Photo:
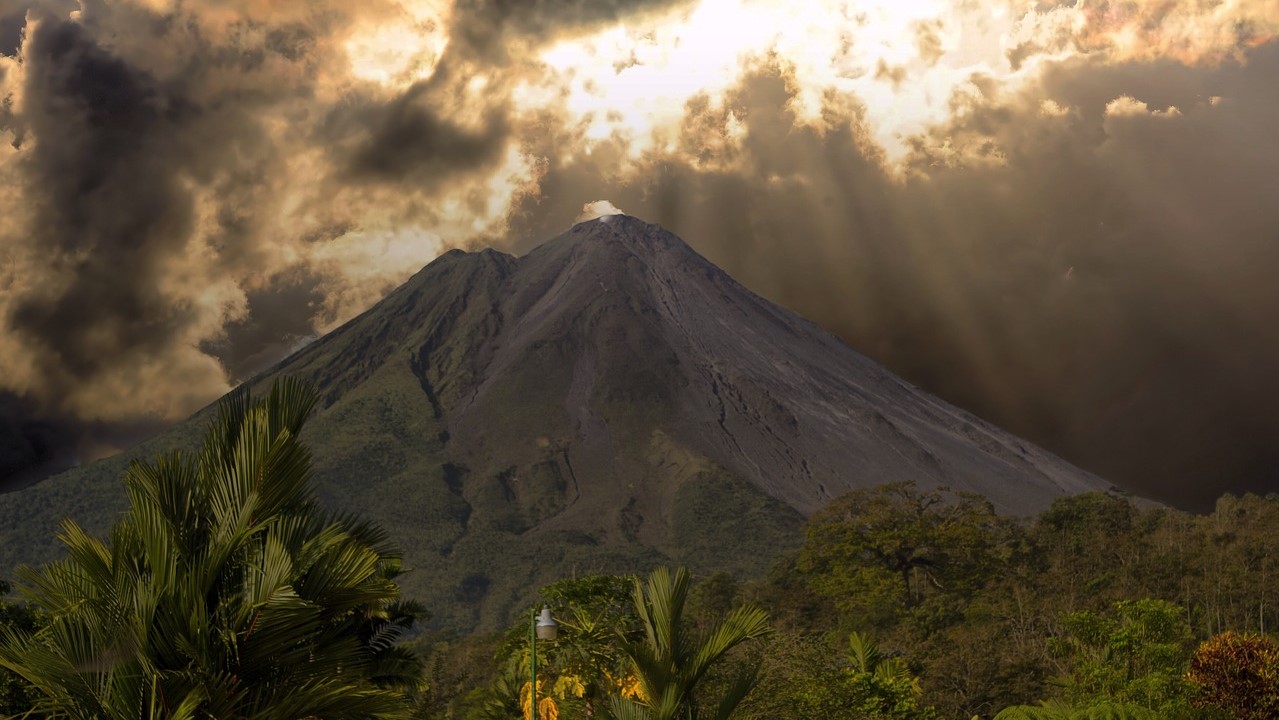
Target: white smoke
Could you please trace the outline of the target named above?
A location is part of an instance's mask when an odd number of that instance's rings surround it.
[[[581,214],[576,218],[575,223],[579,223],[597,219],[605,219],[610,216],[626,214],[610,202],[606,200],[598,200],[584,205]]]

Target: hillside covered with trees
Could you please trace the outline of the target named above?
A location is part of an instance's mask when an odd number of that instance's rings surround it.
[[[514,619],[506,633],[457,637],[414,630],[415,621],[431,611],[399,595],[400,557],[379,527],[321,511],[310,493],[310,451],[296,438],[316,399],[306,387],[285,380],[257,402],[242,393],[225,402],[200,451],[132,465],[125,477],[130,509],[105,538],[93,538],[68,521],[59,536],[66,557],[12,578],[21,596],[0,602],[0,716],[43,718],[427,718],[473,720],[506,718],[656,720],[807,718],[867,720],[1121,718],[1264,720],[1279,717],[1279,645],[1270,637],[1279,627],[1279,500],[1223,497],[1212,514],[1196,516],[1096,493],[1062,499],[1037,517],[1021,520],[1001,516],[981,497],[896,483],[845,494],[809,519],[802,544],[762,578],[691,577],[686,570],[636,568],[636,576],[578,574],[542,588],[541,599],[559,623],[558,636],[531,647],[528,615]],[[536,653],[537,680],[530,682],[531,651]]]

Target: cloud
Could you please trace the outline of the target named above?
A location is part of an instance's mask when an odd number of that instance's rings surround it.
[[[576,223],[584,222],[614,215],[621,215],[626,214],[607,200],[598,200],[584,204],[581,212],[574,221]]]
[[[434,10],[398,3],[279,3],[266,0],[133,0],[118,3],[8,0],[0,8],[0,140],[0,375],[4,389],[20,396],[14,413],[44,416],[70,436],[140,419],[175,420],[198,408],[294,343],[354,315],[439,253],[444,247],[501,232],[509,207],[537,176],[536,162],[512,144],[511,87],[526,70],[521,58],[557,35],[593,28],[635,13],[667,11],[679,3],[463,3]],[[388,29],[400,43],[421,38],[426,50],[410,59],[360,56],[371,49],[362,37]]]
[[[484,111],[475,128],[471,129],[443,115],[438,109],[442,101],[455,94],[440,91],[444,77],[438,73],[432,80],[421,83],[386,103],[367,103],[352,109],[342,108],[331,115],[326,132],[334,146],[347,155],[339,159],[351,180],[417,184],[447,182],[456,174],[491,168],[502,156],[509,135],[504,108],[499,107]]]
[[[1214,474],[1242,486],[1273,468],[1278,427],[1259,400],[1278,389],[1268,376],[1279,341],[1262,312],[1277,301],[1265,269],[1275,267],[1274,169],[1279,8],[1265,0],[1217,3],[967,0],[961,3],[734,0],[375,0],[365,3],[252,0],[0,0],[0,389],[14,396],[11,427],[62,428],[71,451],[116,428],[180,417],[307,339],[358,313],[447,247],[494,243],[517,250],[554,235],[601,198],[678,232],[749,286],[812,317],[916,381],[1123,482],[1198,501],[1216,492],[1194,484]]]
[[[26,72],[20,130],[34,138],[17,162],[23,175],[26,200],[34,206],[27,242],[40,251],[38,277],[26,277],[27,287],[9,306],[8,327],[45,360],[35,366],[38,386],[60,393],[77,413],[124,417],[140,408],[129,407],[130,386],[155,370],[158,383],[172,382],[171,395],[149,397],[147,410],[172,418],[189,409],[197,400],[227,388],[216,361],[172,338],[187,338],[234,312],[235,292],[204,285],[197,297],[167,285],[167,278],[181,269],[190,253],[199,251],[189,243],[195,222],[194,199],[178,175],[184,130],[203,122],[198,111],[183,95],[169,92],[150,77],[103,51],[77,22],[43,20],[36,26],[23,50]],[[103,380],[90,390],[90,380]]]
[[[578,35],[640,15],[658,13],[691,4],[690,0],[458,0],[453,8],[450,37],[464,55],[481,58],[490,64],[501,65],[511,61],[513,52],[527,51],[528,47],[546,45],[568,36]]]
[[[1173,117],[1181,114],[1179,110],[1174,106],[1162,111],[1152,111],[1147,104],[1126,95],[1115,99],[1106,105],[1105,110],[1106,116],[1119,118],[1148,116],[1157,117]]]
[[[1279,30],[1279,8],[1266,0],[1244,0],[1216,3],[1178,2],[1174,0],[1101,0],[1097,2],[1059,2],[1039,3],[1019,18],[1009,43],[1008,58],[1015,69],[1037,55],[1059,58],[1076,53],[1097,54],[1115,62],[1172,60],[1189,65],[1214,64],[1244,58],[1249,49],[1262,46],[1275,39]]]

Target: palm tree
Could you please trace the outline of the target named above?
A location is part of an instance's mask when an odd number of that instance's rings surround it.
[[[867,635],[854,631],[849,636],[850,656],[853,673],[872,676],[894,686],[903,686],[909,688],[911,694],[917,697],[923,693],[917,678],[912,675],[906,662],[900,658],[885,658],[876,643]]]
[[[849,638],[850,682],[862,710],[868,717],[881,718],[899,717],[926,718],[935,717],[931,708],[919,708],[918,703],[922,695],[922,687],[918,678],[913,675],[904,659],[898,657],[888,658],[884,657],[878,645],[868,635],[853,631]]]
[[[0,664],[24,677],[43,694],[37,710],[57,718],[241,718],[259,720],[318,718],[407,718],[407,704],[394,687],[414,682],[421,671],[415,658],[392,643],[411,623],[417,607],[398,601],[399,558],[378,527],[346,517],[328,517],[315,506],[310,493],[311,455],[297,437],[316,400],[314,392],[297,381],[276,381],[267,398],[253,402],[243,391],[223,401],[197,456],[173,452],[150,463],[134,462],[125,475],[130,510],[104,540],[92,537],[68,519],[59,536],[68,557],[39,569],[21,568],[18,576],[28,600],[48,613],[49,625],[30,635],[6,633],[0,639]]]
[[[704,635],[694,634],[686,624],[683,615],[690,584],[689,572],[683,567],[673,573],[665,567],[652,571],[646,584],[635,580],[633,598],[645,635],[641,642],[623,642],[623,652],[630,661],[641,691],[639,700],[623,697],[612,697],[611,709],[617,720],[700,720],[704,708],[710,708],[708,720],[727,720],[757,682],[758,664],[747,667],[732,680],[716,699],[695,698],[695,692],[709,670],[731,650],[743,642],[764,636],[770,631],[766,614],[756,607],[741,607],[730,611],[721,622]]]

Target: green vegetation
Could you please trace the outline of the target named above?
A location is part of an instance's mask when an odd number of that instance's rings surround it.
[[[24,595],[49,618],[35,628],[6,627],[0,637],[0,665],[25,679],[35,691],[34,710],[39,717],[94,718],[408,718],[410,708],[401,689],[416,685],[420,663],[394,640],[412,625],[416,607],[398,601],[399,560],[379,529],[355,520],[321,514],[309,496],[310,456],[296,437],[315,402],[314,394],[296,382],[280,381],[267,398],[253,403],[244,392],[225,400],[198,456],[171,453],[151,463],[133,463],[125,476],[130,509],[104,542],[67,520],[59,537],[68,558],[18,572]]]
[[[400,599],[401,558],[380,527],[322,511],[313,489],[310,452],[298,437],[317,398],[299,383],[280,381],[259,401],[241,393],[224,401],[199,448],[131,464],[123,474],[128,510],[102,540],[68,520],[57,537],[66,558],[17,573],[17,587],[27,602],[0,601],[0,714],[38,718],[392,718],[493,720],[526,717],[535,703],[543,720],[834,720],[968,720],[1267,720],[1279,717],[1279,611],[1279,499],[1223,497],[1214,514],[1195,516],[1095,493],[1062,499],[1036,518],[1002,518],[980,497],[900,483],[848,493],[808,520],[802,542],[761,578],[736,565],[695,582],[689,570],[659,568],[647,576],[587,574],[553,582],[540,591],[562,626],[558,639],[537,644],[539,676],[529,679],[528,608],[511,613],[505,632],[450,635],[435,629],[404,643],[422,609]],[[692,461],[677,466],[699,480],[682,491],[702,508],[724,494],[724,517],[767,518],[766,508],[709,467]],[[454,518],[443,522],[517,522],[555,498],[560,483],[549,465],[545,475],[524,475],[542,489],[513,502],[509,517]],[[446,498],[457,481],[455,467],[438,478]],[[662,565],[655,554],[636,554],[631,567]],[[423,542],[449,543],[451,530],[427,531]],[[690,554],[701,558],[713,549],[697,540]],[[675,523],[691,533],[697,512]],[[677,450],[667,438],[659,440],[666,457]],[[541,559],[562,568],[568,555]]]
[[[447,424],[435,416],[411,368],[395,365],[346,390],[304,427],[301,439],[313,452],[312,491],[319,506],[375,520],[403,553],[403,566],[422,570],[398,578],[403,592],[431,607],[430,628],[449,633],[499,630],[531,600],[539,587],[557,580],[563,568],[583,573],[623,573],[664,564],[688,566],[695,573],[731,572],[740,577],[762,576],[780,553],[799,546],[802,515],[662,432],[617,435],[612,448],[624,480],[597,486],[603,495],[590,506],[578,499],[578,484],[597,477],[577,450],[568,451],[573,429],[546,426],[544,445],[533,441],[470,447],[460,434],[444,445]],[[128,458],[117,456],[49,479],[17,494],[0,496],[0,578],[20,563],[37,564],[59,559],[64,551],[55,538],[61,518],[73,516],[90,535],[104,535],[129,504],[119,479],[127,469]],[[132,458],[148,458],[176,449],[196,453],[209,411],[130,452]],[[521,403],[507,409],[524,424],[538,424]],[[552,529],[538,525],[573,503]],[[498,428],[484,417],[484,437],[500,437]],[[746,517],[757,531],[744,535],[738,530]]]
[[[30,709],[35,704],[37,696],[36,689],[19,675],[0,665],[0,717],[16,715]],[[44,625],[44,617],[31,606],[6,601],[2,598],[10,592],[10,585],[0,580],[0,635],[10,632],[26,634],[33,633]]]
[[[1143,599],[1115,603],[1111,612],[1101,613],[1086,611],[1069,613],[1062,617],[1061,635],[1050,639],[1050,647],[1070,661],[1071,675],[1063,680],[1064,695],[1085,704],[1098,697],[1124,704],[1157,710],[1161,717],[1169,719],[1191,715],[1188,704],[1189,686],[1183,679],[1185,662],[1193,646],[1183,609],[1164,600]]]
[[[611,704],[612,715],[619,720],[698,720],[701,716],[714,720],[727,720],[758,681],[758,665],[747,664],[719,692],[698,694],[709,671],[734,647],[769,633],[767,617],[762,610],[752,607],[739,607],[732,610],[703,636],[694,635],[685,619],[685,606],[690,586],[688,571],[682,568],[673,574],[666,568],[658,568],[650,576],[645,586],[635,581],[634,601],[644,635],[642,641],[625,642],[622,646],[639,691],[634,698],[615,694]]]
[[[421,609],[399,599],[400,560],[381,529],[346,516],[328,516],[312,498],[310,452],[298,438],[317,397],[301,383],[283,380],[258,402],[241,392],[222,402],[198,452],[173,451],[150,462],[133,462],[123,476],[129,510],[102,540],[67,519],[58,536],[67,558],[17,572],[26,604],[0,603],[0,665],[5,715],[50,718],[428,718],[441,688],[421,682],[422,661],[397,640],[411,628]],[[508,641],[504,666],[481,692],[468,692],[475,717],[510,717],[545,703],[544,718],[556,720],[560,709],[628,718],[696,719],[705,707],[713,720],[726,720],[756,681],[758,664],[738,663],[732,683],[716,688],[713,674],[734,648],[767,633],[766,615],[756,608],[735,608],[703,633],[684,611],[691,587],[688,571],[662,568],[643,585],[634,580],[628,604],[623,590],[631,581],[605,576],[555,583],[544,594],[566,610],[566,638],[543,651],[553,682],[518,682],[530,650]]]
[[[1074,704],[1055,700],[1042,702],[1039,706],[1019,706],[1008,708],[997,715],[994,720],[1164,720],[1164,716],[1141,706],[1104,701],[1084,704]]]
[[[731,686],[736,673],[759,666],[758,685],[732,715],[740,720],[853,718],[857,720],[927,720],[932,718],[1229,720],[1279,717],[1279,646],[1266,633],[1279,626],[1274,595],[1274,538],[1279,537],[1279,502],[1272,498],[1226,496],[1211,515],[1194,516],[1159,507],[1142,509],[1121,498],[1093,494],[1064,499],[1036,518],[1020,521],[998,516],[978,497],[897,484],[849,493],[809,520],[804,545],[778,563],[767,577],[742,584],[723,574],[708,576],[689,590],[687,613],[698,628],[708,629],[734,607],[748,604],[769,611],[774,632],[725,656],[722,665],[705,678],[707,699]],[[625,687],[626,674],[617,652],[643,637],[642,622],[620,601],[626,578],[606,576],[563,581],[542,593],[559,618],[569,618],[560,640],[538,650],[548,674],[542,680],[562,719],[603,717],[602,698]],[[511,657],[516,688],[528,653],[517,625],[505,644],[492,636],[445,640],[424,638],[419,646],[434,667],[449,666],[448,657],[497,658],[462,687],[435,695],[423,718],[515,717],[520,705],[512,699],[508,715],[477,715],[474,708],[501,692],[502,663]],[[576,627],[583,607],[618,609],[605,621],[615,632],[590,635],[597,671],[567,670],[569,656],[584,657]],[[573,678],[589,674],[594,679],[575,697]],[[427,683],[439,687],[442,676],[430,670]]]

